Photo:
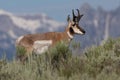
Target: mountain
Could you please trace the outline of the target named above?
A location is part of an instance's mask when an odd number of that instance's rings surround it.
[[[109,38],[113,38],[120,37],[120,14],[119,16],[120,12],[120,5],[117,9],[109,11],[104,10],[102,7],[98,7],[97,9],[92,8],[89,4],[85,3],[86,4],[83,4],[80,8],[81,13],[84,14],[83,18],[81,19],[80,24],[83,25],[86,31],[86,35],[82,38],[80,39],[83,46],[83,47],[90,46],[94,44],[95,45],[99,45],[101,44]]]
[[[0,57],[4,54],[6,54],[7,58],[9,58],[10,60],[11,56],[15,55],[15,42],[16,38],[17,38],[22,35],[30,33],[34,33],[39,32],[37,33],[48,31],[57,31],[63,29],[64,23],[58,22],[54,20],[53,19],[48,17],[48,16],[44,14],[34,15],[29,14],[27,15],[16,15],[6,11],[2,10],[0,10]]]
[[[22,35],[30,33],[38,33],[50,31],[61,31],[64,29],[65,23],[63,23],[56,21],[44,14],[18,14],[20,15],[13,14],[9,12],[2,10],[0,10],[0,57],[4,54],[6,53],[7,58],[10,59],[11,59],[11,57],[15,55],[15,45],[14,45],[16,38]],[[83,49],[92,45],[98,45],[103,44],[103,42],[107,40],[109,38],[113,38],[120,37],[120,6],[114,10],[108,11],[104,10],[102,7],[98,7],[97,9],[92,8],[89,4],[85,3],[79,8],[81,13],[84,14],[84,15],[80,22],[80,26],[84,28],[86,32],[87,33],[83,36],[80,36],[76,35],[75,38],[76,41],[81,43],[81,48]]]

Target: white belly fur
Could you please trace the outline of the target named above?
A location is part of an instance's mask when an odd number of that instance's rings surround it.
[[[41,54],[48,50],[49,46],[52,44],[52,40],[38,40],[40,41],[35,41],[33,46],[35,54],[36,53],[37,54]]]

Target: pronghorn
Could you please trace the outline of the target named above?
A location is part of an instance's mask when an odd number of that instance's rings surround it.
[[[21,58],[21,60],[25,60],[29,54],[33,53],[35,50],[35,54],[36,53],[40,54],[47,50],[51,47],[52,47],[57,43],[61,41],[67,41],[69,43],[74,37],[73,38],[74,34],[85,34],[85,30],[83,29],[79,26],[79,22],[81,18],[83,15],[80,15],[80,13],[78,9],[77,10],[78,15],[77,16],[74,14],[74,10],[72,10],[73,19],[71,21],[70,16],[69,14],[67,19],[68,23],[68,24],[64,32],[51,32],[41,33],[33,34],[29,34],[19,37],[16,41],[16,46],[19,47],[19,46],[24,47],[26,51],[25,56]]]

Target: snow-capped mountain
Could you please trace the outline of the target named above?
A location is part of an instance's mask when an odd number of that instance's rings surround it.
[[[86,4],[82,4],[84,5],[80,7],[80,10],[84,15],[81,21],[81,24],[85,26],[86,31],[86,35],[84,37],[85,39],[81,41],[85,41],[80,43],[84,43],[84,46],[87,46],[85,45],[90,46],[91,44],[93,45],[94,43],[94,45],[98,44],[96,45],[103,44],[101,43],[107,40],[107,39],[112,38],[120,37],[120,6],[114,10],[108,11],[104,10],[102,7],[98,7],[97,9],[92,8],[88,3],[84,3]],[[82,37],[81,39],[83,39]]]
[[[39,28],[43,28],[44,25],[46,29],[47,27],[48,30],[53,31],[55,29],[59,29],[57,28],[64,25],[64,23],[56,22],[58,21],[53,20],[46,15],[45,14],[33,15],[28,15],[30,14],[26,15],[17,16],[9,12],[3,11],[5,10],[0,10],[0,16],[8,16],[11,21],[12,21],[15,26],[24,30],[26,30],[30,32],[37,32],[35,31]],[[33,17],[37,17],[35,18],[33,20]],[[45,26],[45,25],[49,25],[50,26]],[[30,18],[27,18],[28,17]]]

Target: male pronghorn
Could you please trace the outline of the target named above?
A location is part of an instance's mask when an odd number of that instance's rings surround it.
[[[61,41],[65,41],[70,42],[73,38],[74,34],[85,34],[85,31],[79,26],[79,22],[81,18],[83,15],[80,15],[78,8],[77,10],[78,14],[77,16],[74,14],[74,10],[72,10],[73,18],[71,21],[69,14],[68,16],[68,20],[67,18],[68,24],[64,32],[52,32],[42,33],[38,34],[40,33],[34,34],[29,34],[19,37],[16,41],[16,46],[18,47],[20,46],[25,48],[26,52],[25,56],[21,58],[21,60],[25,60],[29,54],[32,54],[30,53],[34,52],[38,54],[40,54],[47,50],[48,50],[48,48],[53,46],[57,43]]]

